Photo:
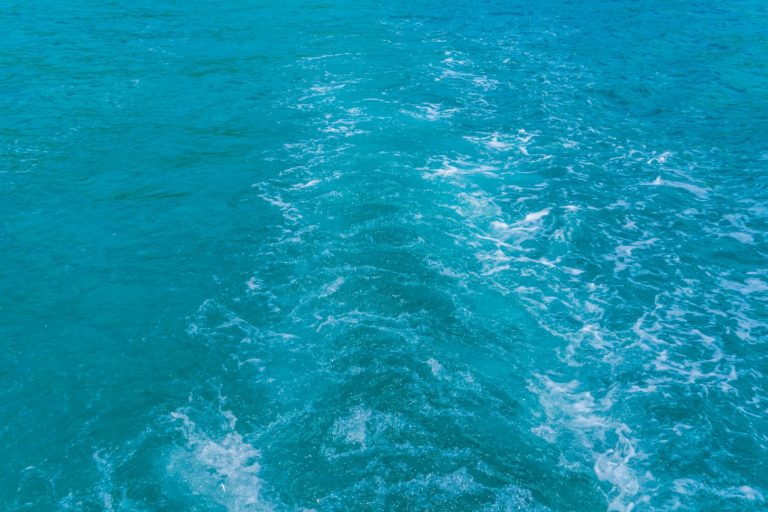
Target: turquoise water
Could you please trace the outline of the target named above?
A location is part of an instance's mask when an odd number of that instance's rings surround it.
[[[768,509],[768,5],[759,1],[392,1],[27,1],[9,0],[0,13],[0,509],[10,511],[338,511],[342,510],[475,511],[756,511]]]

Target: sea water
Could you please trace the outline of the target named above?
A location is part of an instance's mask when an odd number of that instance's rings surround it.
[[[4,1],[0,12],[0,508],[4,511],[563,511],[761,511],[768,506],[768,5],[758,0],[322,1]]]

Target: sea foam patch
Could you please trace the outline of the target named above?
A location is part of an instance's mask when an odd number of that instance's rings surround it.
[[[235,428],[237,419],[230,414],[228,429],[220,434],[209,434],[199,427],[183,412],[172,412],[171,416],[182,436],[183,444],[172,452],[167,467],[168,474],[177,479],[194,495],[219,504],[231,512],[267,512],[275,510],[275,506],[263,496],[264,481],[259,476],[261,469],[260,463],[261,451],[245,440]]]

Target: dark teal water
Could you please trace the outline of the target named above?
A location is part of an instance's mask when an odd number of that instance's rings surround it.
[[[0,7],[0,505],[1,511],[334,511],[347,510],[460,511],[761,511],[768,505],[768,5],[759,1],[341,1],[8,1]]]

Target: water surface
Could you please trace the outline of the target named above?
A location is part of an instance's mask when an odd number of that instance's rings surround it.
[[[762,1],[357,1],[9,1],[0,12],[0,446],[0,508],[9,511],[282,511],[305,510],[512,511],[759,511],[768,499],[768,12]]]

